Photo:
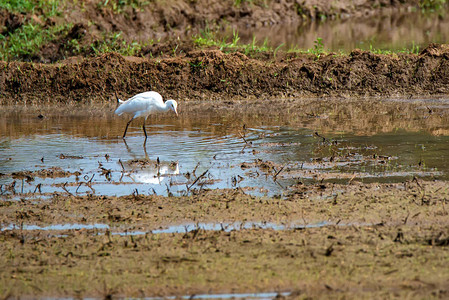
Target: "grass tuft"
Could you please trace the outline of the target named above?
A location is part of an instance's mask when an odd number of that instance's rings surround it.
[[[211,31],[207,26],[201,33],[193,36],[193,41],[197,46],[202,47],[210,47],[214,46],[225,52],[241,51],[247,54],[258,52],[269,52],[274,50],[268,45],[268,39],[265,39],[262,45],[258,45],[255,36],[250,44],[243,44],[239,43],[240,39],[237,31],[233,31],[232,37],[225,37],[221,39],[218,38],[216,32]],[[276,52],[279,50],[279,46],[276,50]]]
[[[116,52],[122,55],[129,56],[137,55],[141,50],[144,47],[153,42],[151,41],[147,43],[128,42],[121,37],[122,32],[116,32],[114,33],[105,34],[102,40],[98,40],[91,44],[90,46],[93,51],[96,55],[102,54],[110,52]]]
[[[29,58],[35,55],[42,46],[54,40],[63,34],[66,34],[72,25],[70,24],[61,25],[44,28],[42,25],[30,22],[23,25],[12,33],[5,35],[0,34],[0,60],[10,60],[24,58]]]

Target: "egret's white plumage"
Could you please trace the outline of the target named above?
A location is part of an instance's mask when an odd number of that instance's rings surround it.
[[[140,93],[125,101],[117,99],[119,103],[119,107],[115,110],[115,114],[119,115],[126,114],[130,115],[131,117],[126,126],[123,136],[125,138],[128,127],[132,120],[139,117],[144,117],[142,128],[147,139],[147,135],[145,127],[145,122],[149,115],[151,114],[173,110],[177,116],[177,102],[171,99],[164,102],[162,97],[159,93],[152,91]]]

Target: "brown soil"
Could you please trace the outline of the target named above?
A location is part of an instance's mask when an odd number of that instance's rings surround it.
[[[222,0],[197,0],[193,1],[181,0],[159,1],[104,1],[95,0],[87,1],[60,3],[63,14],[50,17],[47,21],[39,18],[41,12],[37,8],[33,14],[22,14],[0,10],[0,34],[6,35],[13,32],[22,26],[27,19],[44,26],[66,24],[74,24],[70,31],[44,46],[38,54],[33,57],[23,57],[23,59],[39,62],[53,62],[73,55],[74,50],[67,42],[74,39],[81,47],[92,43],[96,46],[100,45],[105,33],[120,32],[123,39],[129,41],[156,41],[142,51],[142,55],[160,55],[161,51],[168,53],[172,51],[173,40],[183,40],[207,27],[212,29],[230,26],[235,28],[250,27],[258,28],[270,26],[276,24],[294,24],[310,22],[317,20],[338,18],[342,19],[353,18],[365,18],[371,15],[383,15],[420,9],[419,0],[396,0],[392,1],[382,0],[359,0],[356,5],[351,1],[304,0],[283,0],[279,1],[265,0],[248,1]],[[88,46],[81,55],[88,55],[93,54],[93,50]],[[178,50],[185,49],[181,44]],[[129,4],[124,6],[125,2]]]
[[[200,28],[229,25],[233,26],[258,27],[267,26],[275,24],[287,24],[312,21],[324,18],[353,18],[366,17],[375,14],[379,15],[419,8],[419,0],[393,1],[379,0],[373,1],[365,0],[357,1],[357,6],[351,1],[337,1],[331,2],[324,0],[282,1],[265,1],[203,0],[190,1],[182,0],[173,0],[169,1],[155,1],[150,4],[139,9],[129,8],[120,13],[111,9],[111,5],[99,9],[95,1],[85,3],[83,10],[78,9],[77,4],[67,7],[64,21],[83,24],[84,28],[88,26],[86,19],[94,23],[98,33],[105,31],[121,31],[128,40],[146,40],[150,38],[158,38],[168,36],[177,36],[195,31]]]
[[[251,58],[239,52],[227,53],[216,50],[204,50],[192,51],[175,57],[151,59],[132,57],[123,57],[113,53],[94,58],[81,59],[77,62],[69,61],[53,65],[18,62],[0,62],[0,83],[1,93],[0,104],[36,102],[41,103],[70,102],[113,101],[114,89],[121,97],[126,98],[136,93],[147,90],[157,90],[167,98],[173,98],[182,101],[192,99],[212,100],[217,99],[280,98],[323,96],[399,96],[449,94],[449,45],[431,45],[418,54],[379,55],[355,49],[350,55],[339,55],[331,54],[318,57],[305,54],[286,54],[264,59]]]
[[[177,198],[170,197],[133,195],[122,197],[56,195],[45,201],[2,201],[0,207],[0,224],[16,224],[18,229],[2,231],[0,235],[0,260],[2,267],[0,274],[0,293],[3,297],[23,295],[45,296],[100,297],[123,296],[138,297],[240,292],[283,291],[293,292],[290,298],[362,298],[446,298],[449,293],[448,287],[447,248],[449,241],[447,202],[449,189],[446,182],[425,182],[413,180],[399,184],[363,184],[355,182],[347,185],[325,184],[298,187],[297,192],[284,199],[258,198],[247,195],[238,190],[203,191],[194,195]],[[208,231],[197,229],[187,233],[157,234],[150,231],[185,222],[224,224],[222,230]],[[107,224],[110,229],[50,230],[20,230],[21,224],[34,224],[42,227],[58,224]],[[227,223],[250,222],[285,224],[286,230],[260,229],[256,228],[226,231]],[[141,235],[120,236],[115,233],[136,232]]]
[[[449,182],[412,180],[397,184],[363,184],[347,178],[347,184],[316,183],[309,185],[299,182],[285,199],[250,196],[242,190],[196,190],[183,197],[142,196],[136,193],[125,197],[110,197],[98,195],[76,196],[69,193],[58,193],[31,200],[1,199],[0,204],[0,223],[3,228],[14,225],[15,229],[0,230],[0,298],[73,297],[127,297],[176,296],[212,293],[290,291],[288,298],[447,298],[449,294],[448,246],[449,242],[448,204]],[[405,111],[393,107],[394,113],[379,117],[370,115],[370,109],[384,109],[375,102],[365,111],[354,101],[339,109],[335,118],[326,115],[321,102],[312,106],[306,101],[272,100],[278,98],[335,97],[396,96],[449,95],[449,45],[430,45],[418,55],[404,54],[381,55],[355,49],[351,54],[242,53],[232,50],[198,49],[187,39],[176,40],[176,36],[189,35],[207,24],[256,27],[285,22],[305,22],[324,17],[354,18],[417,7],[417,1],[343,1],[240,1],[189,1],[153,1],[141,10],[130,8],[119,14],[109,6],[100,8],[97,1],[75,1],[83,10],[67,2],[64,15],[50,19],[49,23],[74,22],[75,26],[68,34],[43,47],[37,57],[23,57],[33,62],[0,62],[0,104],[113,103],[115,90],[123,99],[144,90],[156,90],[166,98],[179,99],[180,109],[195,115],[219,114],[224,106],[235,111],[233,130],[240,132],[243,121],[240,109],[254,110],[253,118],[277,114],[276,110],[267,112],[267,108],[277,104],[306,116],[319,128],[336,130],[345,126],[337,116],[362,120],[353,129],[366,134],[381,126],[387,130],[403,126],[404,118],[419,130],[427,130],[436,135],[446,135],[448,115],[435,108],[411,107]],[[76,39],[82,46],[100,40],[103,32],[122,31],[124,40],[168,39],[144,48],[138,57],[124,57],[114,53],[94,57],[87,51],[78,57],[72,57],[73,49],[67,47],[67,40]],[[196,229],[187,233],[151,233],[156,229],[191,223],[223,223],[223,230],[211,231]],[[18,29],[27,18],[39,19],[32,15],[22,15],[0,11],[0,31],[5,35]],[[50,230],[27,230],[26,225],[49,226],[60,224],[106,224],[110,229]],[[121,135],[123,124],[108,129],[96,127],[94,112],[88,125],[75,130],[87,135]],[[227,231],[225,225],[234,222],[269,222],[286,226],[285,230],[255,228]],[[70,175],[64,170],[45,169],[38,171],[1,174],[23,180],[33,180],[34,176],[54,177]],[[290,170],[267,161],[241,164],[240,168],[255,167],[266,173],[288,175]],[[13,125],[34,132],[36,124],[54,116],[44,113],[28,124]],[[134,166],[158,163],[153,161],[140,160],[129,162]],[[293,116],[282,123],[300,125],[300,121]],[[2,192],[15,193],[16,186],[2,186]],[[60,159],[75,159],[79,157],[56,153]],[[181,114],[182,125],[189,125],[191,120]],[[9,127],[0,121],[2,131]],[[126,232],[143,234],[123,236]]]
[[[418,55],[406,54],[379,55],[355,49],[350,55],[332,54],[262,53],[242,53],[231,50],[198,49],[192,44],[191,35],[207,25],[223,27],[226,23],[232,26],[268,26],[275,23],[309,22],[319,17],[357,18],[372,14],[380,14],[419,8],[419,1],[358,1],[356,6],[350,1],[333,2],[317,0],[295,1],[237,1],[194,1],[174,0],[170,1],[155,1],[138,9],[131,6],[122,9],[117,1],[109,1],[105,7],[102,2],[94,1],[63,5],[64,14],[47,19],[47,24],[61,24],[69,22],[75,24],[66,36],[61,36],[48,45],[44,45],[36,57],[23,57],[34,62],[53,62],[66,58],[55,65],[21,62],[0,62],[0,104],[36,102],[85,102],[112,101],[114,89],[124,98],[145,90],[157,90],[165,97],[181,100],[197,99],[210,100],[219,99],[278,98],[335,96],[339,97],[360,96],[396,96],[449,94],[449,45],[430,45]],[[89,57],[93,53],[81,52],[86,57],[74,56],[66,41],[76,39],[81,46],[102,41],[102,33],[122,32],[122,38],[129,41],[136,40],[163,39],[146,47],[135,57],[124,57],[112,53],[97,57]],[[25,20],[31,19],[38,23],[43,21],[35,15],[24,15],[0,11],[0,24],[4,35],[21,27]]]

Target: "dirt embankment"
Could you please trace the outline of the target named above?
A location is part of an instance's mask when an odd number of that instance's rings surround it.
[[[104,32],[121,32],[122,37],[129,41],[134,40],[141,41],[187,35],[200,29],[228,26],[237,27],[255,27],[270,26],[274,24],[283,24],[298,23],[337,18],[345,19],[387,14],[395,12],[419,9],[421,0],[359,0],[356,5],[353,1],[301,0],[260,0],[252,1],[220,0],[197,0],[193,1],[183,0],[161,1],[104,1],[95,0],[58,3],[61,14],[52,14],[50,18],[40,18],[41,8],[35,10],[33,14],[13,11],[0,10],[0,33],[6,35],[13,32],[32,19],[36,22],[46,26],[73,23],[75,28],[65,36],[61,36],[52,43],[43,47],[42,55],[48,58],[56,58],[67,39],[76,39],[80,45],[100,39]]]
[[[180,100],[197,99],[231,99],[289,97],[332,96],[344,97],[349,96],[399,96],[449,94],[449,45],[436,45],[432,44],[418,55],[408,54],[381,55],[355,49],[350,55],[340,55],[332,54],[317,56],[309,54],[296,54],[278,53],[276,57],[270,56],[255,58],[238,52],[228,53],[216,50],[196,50],[173,57],[148,59],[132,57],[125,57],[112,53],[100,57],[69,60],[51,65],[21,62],[0,62],[0,96],[0,104],[32,102],[68,102],[111,101],[115,89],[123,98],[145,90],[157,90],[167,97]]]
[[[18,58],[35,62],[0,62],[0,104],[34,102],[69,102],[110,101],[115,88],[123,98],[145,90],[157,90],[167,97],[183,100],[192,99],[229,99],[333,96],[343,97],[350,96],[428,95],[449,93],[449,45],[431,45],[418,55],[399,54],[381,55],[355,50],[349,55],[323,54],[318,51],[314,54],[282,53],[239,53],[234,50],[198,49],[192,42],[192,34],[206,28],[240,27],[256,27],[312,21],[316,19],[339,18],[354,18],[419,8],[422,3],[416,0],[396,1],[357,1],[357,6],[351,1],[296,0],[264,1],[173,0],[169,1],[152,1],[146,4],[136,1],[133,5],[115,1],[94,1],[58,4],[58,14],[47,15],[41,8],[29,13],[0,10],[0,32],[5,36],[12,34],[29,22],[44,29],[60,24],[74,24],[65,31],[57,31],[55,38],[40,47],[37,53],[24,55]],[[146,45],[136,54],[145,58],[123,57],[112,53],[92,58],[94,46],[103,43],[108,33],[119,33],[122,40],[133,41],[163,40]],[[55,64],[44,65],[37,62],[54,62],[67,58]]]
[[[93,1],[85,4],[82,11],[77,3],[66,7],[64,21],[81,24],[89,28],[88,22],[95,24],[90,27],[95,34],[106,31],[121,31],[128,40],[142,40],[180,35],[194,31],[201,28],[218,26],[249,27],[260,27],[281,24],[300,23],[328,19],[338,18],[342,19],[364,17],[375,15],[389,14],[400,11],[409,11],[420,7],[420,0],[395,0],[391,1],[381,0],[372,1],[368,0],[357,1],[356,5],[351,1],[303,0],[252,1],[218,0],[198,0],[194,1],[177,0],[173,1],[154,1],[149,5],[145,5],[138,8],[126,7],[119,9],[106,5],[98,5]]]
[[[71,8],[78,8],[79,4],[73,4],[67,7],[65,20],[71,22],[79,22],[80,17],[84,20],[92,19],[99,30],[119,30],[131,37],[141,37],[142,34],[151,37],[151,32],[177,32],[192,28],[203,27],[207,25],[216,25],[231,24],[235,26],[249,26],[258,27],[276,24],[305,22],[317,19],[336,18],[348,18],[365,17],[371,15],[391,13],[393,11],[405,11],[420,8],[420,0],[359,0],[356,5],[353,1],[301,0],[287,0],[267,1],[258,0],[254,1],[216,0],[199,0],[193,1],[175,0],[173,1],[154,1],[149,5],[144,5],[139,8],[127,7],[122,10],[116,8],[111,10],[111,6],[98,5],[94,1],[84,4],[84,9],[76,12]]]

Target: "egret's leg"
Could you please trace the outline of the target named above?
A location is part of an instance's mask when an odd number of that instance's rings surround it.
[[[147,133],[145,127],[145,123],[146,119],[144,119],[142,126],[145,136],[145,141],[147,138]]]
[[[127,131],[129,125],[133,119],[132,117],[128,123],[127,123],[123,136],[123,138],[125,138]]]
[[[131,150],[128,145],[125,138],[124,140],[123,138],[123,141],[128,152],[131,153]]]
[[[148,154],[146,148],[146,140],[147,140],[146,138],[143,145],[145,157],[147,159],[149,159]]]

